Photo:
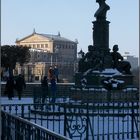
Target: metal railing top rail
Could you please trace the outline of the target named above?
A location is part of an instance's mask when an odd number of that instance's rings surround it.
[[[65,83],[61,82],[63,83],[60,82],[55,84],[60,85],[69,85],[74,86],[76,84],[74,83]],[[26,82],[27,86],[28,84],[31,85],[41,85],[41,82]],[[6,83],[6,81],[1,81],[1,84],[5,85]],[[51,82],[47,83],[50,84],[50,83]]]
[[[29,120],[46,127],[50,130],[55,131],[57,135],[58,132],[62,135],[72,138],[76,135],[78,137],[80,133],[83,136],[87,135],[91,137],[90,130],[92,134],[93,132],[93,139],[95,138],[99,139],[100,135],[104,140],[105,136],[105,135],[109,137],[110,136],[111,138],[111,136],[115,138],[117,136],[123,139],[124,139],[124,136],[130,139],[130,138],[139,137],[138,132],[139,134],[139,109],[138,109],[140,102],[136,101],[138,102],[121,102],[116,102],[118,103],[113,102],[113,104],[109,102],[103,103],[98,103],[94,102],[93,104],[89,103],[85,104],[66,104],[58,103],[52,104],[54,103],[45,104],[48,105],[43,108],[42,108],[44,104],[29,104],[25,105],[20,104],[18,109],[18,105],[2,105],[2,110],[7,111],[11,113],[15,113],[23,118],[29,119]],[[39,129],[38,125],[35,124],[36,128],[35,127],[30,125],[31,129],[32,130],[38,133],[39,132],[34,130],[37,130],[43,134],[48,134],[49,135],[46,131],[46,129]],[[21,126],[25,124],[25,130],[28,125],[23,122],[25,121],[21,122],[20,121]],[[9,120],[13,120],[13,124],[16,120],[10,116]],[[22,135],[18,129],[17,130],[16,132],[20,133],[20,135]],[[73,132],[73,128],[76,133],[72,134]],[[81,129],[86,131],[77,131]],[[88,126],[86,128],[86,130],[84,126]],[[53,137],[54,135],[49,134]],[[7,119],[8,121],[8,117],[6,117]]]
[[[39,125],[33,122],[31,122],[27,120],[12,114],[6,112],[2,110],[1,111],[1,116],[2,114],[2,113],[11,117],[17,120],[22,122],[23,123],[27,124],[33,127],[41,130],[42,131],[47,133],[47,134],[52,136],[60,140],[71,140],[71,139],[61,135],[50,130],[45,128],[45,127]]]

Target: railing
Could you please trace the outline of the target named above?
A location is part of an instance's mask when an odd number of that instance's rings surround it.
[[[70,139],[60,135],[47,129],[32,122],[29,122],[29,121],[22,118],[18,117],[14,115],[12,115],[4,111],[2,111],[1,114],[2,118],[1,123],[2,121],[2,134],[1,139],[4,140],[70,140]]]
[[[140,122],[139,117],[139,105],[140,105],[139,101],[129,101],[122,102],[124,101],[113,101],[108,102],[104,101],[98,102],[99,101],[86,102],[58,103],[52,104],[54,103],[42,104],[28,104],[2,105],[2,110],[6,111],[26,119],[37,124],[42,126],[48,129],[72,139],[84,140],[84,139],[88,140],[92,139],[94,140],[98,139],[100,140],[104,140],[121,139],[119,140],[128,139],[139,138],[139,127]],[[40,129],[35,131],[31,131],[32,135],[40,135],[40,134],[44,136],[44,132],[40,132]],[[5,122],[9,123],[13,123],[7,126],[13,126],[17,122],[12,118],[9,122],[7,117],[5,117],[7,121]],[[17,130],[21,130],[24,128],[28,128],[28,126],[23,127],[25,123],[19,123],[21,128]],[[24,130],[23,132],[28,134],[29,131]],[[4,119],[4,115],[2,113],[3,117]],[[19,131],[15,133],[19,133]],[[8,127],[7,130],[10,128]],[[35,129],[30,129],[33,130]]]

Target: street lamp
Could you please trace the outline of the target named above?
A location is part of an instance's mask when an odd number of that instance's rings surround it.
[[[53,57],[53,53],[49,53],[51,54],[51,67],[52,65]]]
[[[52,67],[53,63],[53,58],[54,60],[55,59],[55,55],[56,55],[56,64],[57,62],[57,55],[59,50],[57,46],[54,48],[54,52],[50,53],[51,65]],[[54,58],[53,57],[54,54]]]
[[[56,59],[56,63],[57,65],[57,60],[58,50],[59,52],[58,46],[55,47]]]

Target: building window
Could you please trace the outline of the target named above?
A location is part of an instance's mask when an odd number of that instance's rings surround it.
[[[37,48],[40,48],[40,44],[37,44]]]
[[[74,45],[72,45],[72,49],[74,49]]]
[[[48,48],[48,44],[45,44],[45,48]]]
[[[35,48],[35,44],[33,44],[33,48]]]
[[[44,44],[41,44],[41,48],[44,48]]]

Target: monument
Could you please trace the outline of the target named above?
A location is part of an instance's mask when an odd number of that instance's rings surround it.
[[[88,47],[88,51],[85,55],[85,53],[81,51],[81,57],[83,57],[79,60],[78,67],[78,71],[75,75],[75,85],[80,86],[99,86],[103,84],[103,81],[110,77],[110,79],[114,79],[114,81],[118,80],[119,81],[124,81],[125,85],[132,85],[133,83],[133,77],[130,70],[131,66],[129,62],[123,60],[123,58],[119,52],[117,51],[119,50],[118,45],[115,44],[112,51],[110,50],[109,45],[109,26],[110,22],[106,20],[107,11],[111,9],[110,8],[105,2],[107,0],[96,0],[96,1],[99,5],[99,7],[93,16],[97,19],[91,23],[93,23],[93,45],[89,45]]]

